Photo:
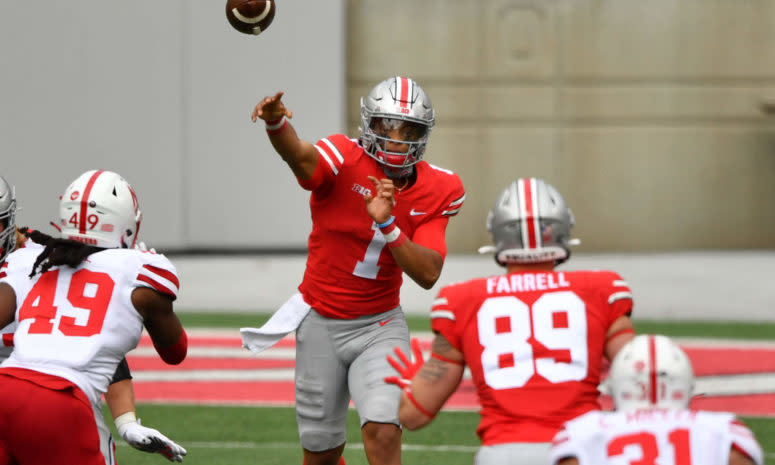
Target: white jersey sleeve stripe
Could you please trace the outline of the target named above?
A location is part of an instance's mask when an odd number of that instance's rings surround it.
[[[608,299],[608,303],[609,305],[619,300],[626,299],[632,299],[632,294],[629,292],[618,292],[611,294]]]
[[[330,153],[334,155],[338,161],[338,166],[341,166],[344,162],[344,158],[334,144],[326,138],[324,138],[320,140],[330,149]]]
[[[430,313],[430,318],[433,319],[441,318],[446,319],[453,321],[457,320],[456,319],[454,313],[450,311],[440,310],[432,310]]]
[[[334,174],[334,175],[338,175],[338,170],[337,168],[328,155],[324,150],[324,149],[317,145],[315,145],[315,147],[323,158],[328,164],[332,170]]]

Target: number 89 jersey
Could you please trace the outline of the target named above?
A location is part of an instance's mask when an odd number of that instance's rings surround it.
[[[42,250],[40,246],[28,246],[9,255],[0,275],[0,282],[9,284],[14,290],[17,300],[16,321],[18,325],[14,334],[14,350],[2,366],[29,369],[68,379],[82,389],[92,402],[98,402],[100,394],[105,392],[118,364],[125,354],[137,346],[142,332],[142,318],[131,302],[132,291],[138,287],[150,287],[172,299],[176,298],[179,284],[175,268],[164,255],[130,249],[109,249],[92,254],[75,269],[68,266],[55,267],[44,273],[29,277],[35,260]]]
[[[549,442],[566,421],[585,412],[599,408],[597,401],[601,367],[608,329],[615,320],[632,312],[632,298],[630,289],[617,273],[604,271],[576,271],[572,272],[523,272],[477,279],[443,287],[435,300],[431,312],[432,328],[462,352],[475,384],[482,408],[480,412],[482,417],[477,432],[485,445],[513,442]]]

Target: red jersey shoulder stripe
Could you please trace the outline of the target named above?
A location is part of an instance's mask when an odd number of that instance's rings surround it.
[[[2,335],[2,342],[3,346],[10,347],[14,346],[14,333],[5,333],[3,334]]]
[[[157,275],[173,284],[176,288],[180,287],[178,278],[175,274],[168,270],[148,264],[144,264],[143,268]]]
[[[140,281],[144,282],[148,284],[154,289],[161,293],[169,296],[175,299],[177,294],[165,286],[147,276],[143,275],[138,275],[136,279]]]

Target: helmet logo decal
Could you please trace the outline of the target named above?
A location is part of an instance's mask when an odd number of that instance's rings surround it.
[[[136,214],[137,214],[139,207],[139,205],[136,194],[130,185],[129,187],[128,185],[129,190],[132,200],[135,213]]]
[[[80,194],[79,191],[76,190],[72,192],[70,196],[70,199],[74,201],[78,198]]]

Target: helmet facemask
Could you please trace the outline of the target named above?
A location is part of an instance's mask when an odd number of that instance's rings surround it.
[[[367,96],[361,99],[361,142],[366,153],[381,164],[386,174],[391,178],[403,178],[412,174],[414,165],[422,159],[430,133],[435,121],[434,112],[428,97],[422,89],[411,79],[400,77],[392,77],[376,85]],[[404,151],[396,151],[396,143],[406,147]]]
[[[7,182],[4,178],[0,177],[0,226],[2,226],[2,231],[0,231],[0,262],[4,261],[7,255],[14,251],[16,244],[16,237],[15,216],[17,208],[14,190]]]

